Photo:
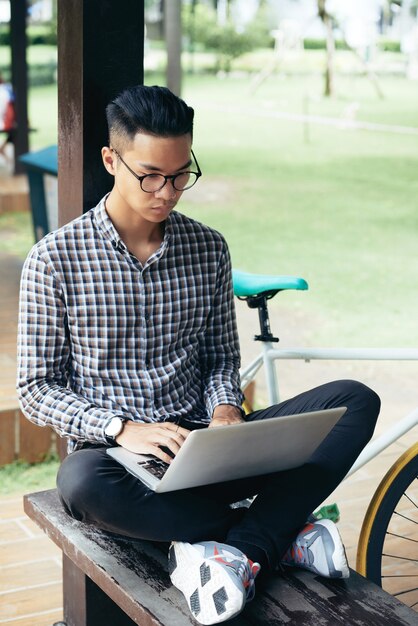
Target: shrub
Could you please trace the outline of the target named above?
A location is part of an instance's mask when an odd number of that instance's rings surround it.
[[[400,42],[398,41],[390,40],[382,38],[377,43],[377,48],[382,51],[395,52],[397,53],[401,51]],[[304,48],[316,50],[321,49],[326,49],[326,43],[325,39],[316,39],[308,38],[304,40]],[[349,50],[350,48],[344,40],[337,39],[335,42],[336,49],[343,50]]]
[[[56,62],[52,61],[44,64],[32,64],[29,68],[29,85],[33,87],[33,86],[37,86],[53,84],[57,81],[57,66]]]
[[[231,22],[221,26],[217,22],[215,11],[208,6],[198,4],[193,13],[191,5],[184,5],[183,12],[183,29],[186,37],[193,47],[197,45],[205,50],[215,52],[217,59],[217,70],[229,71],[233,60],[238,57],[259,47],[271,47],[274,41],[268,30],[268,25],[263,12],[259,11],[252,23],[248,25],[244,32],[238,32]]]
[[[400,42],[398,41],[389,40],[385,39],[380,39],[382,40],[379,40],[377,45],[378,49],[383,51],[399,53],[401,50]]]
[[[36,24],[28,27],[27,31],[27,35],[28,45],[57,45],[57,35],[55,31],[50,24]]]
[[[49,25],[32,25],[27,30],[27,46],[36,45],[57,45],[57,38],[56,34]],[[3,23],[0,27],[0,45],[5,46],[10,46],[11,42],[9,25]]]
[[[3,46],[9,46],[10,44],[10,36],[9,29],[8,25],[3,24],[1,25],[0,26],[0,45]]]
[[[304,41],[304,49],[319,50],[326,50],[326,43],[325,39],[306,38]],[[335,45],[336,49],[341,50],[349,50],[349,47],[346,42],[340,39],[335,39]]]

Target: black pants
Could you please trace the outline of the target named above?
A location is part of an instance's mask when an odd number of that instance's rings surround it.
[[[57,480],[59,494],[66,509],[76,519],[91,523],[104,530],[130,537],[166,542],[174,540],[192,543],[205,540],[215,540],[239,546],[245,544],[248,557],[256,561],[261,549],[273,569],[308,517],[340,483],[367,442],[371,439],[380,407],[380,401],[377,395],[363,384],[343,379],[323,385],[270,408],[252,413],[245,419],[255,420],[346,405],[347,411],[307,463],[298,468],[267,475],[161,494],[154,493],[105,453],[106,447],[87,448],[73,453],[63,461]],[[231,509],[228,504],[258,494],[250,509]]]

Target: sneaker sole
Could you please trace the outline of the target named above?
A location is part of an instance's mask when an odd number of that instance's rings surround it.
[[[327,558],[329,571],[331,573],[326,577],[333,578],[349,578],[350,574],[345,549],[338,530],[335,524],[329,520],[325,519],[323,520],[319,520],[315,523],[325,527],[331,536],[334,548],[332,556]]]
[[[246,597],[244,589],[240,590],[234,583],[232,579],[225,570],[225,566],[211,559],[207,561],[192,544],[176,542],[171,545],[169,552],[169,572],[171,581],[183,594],[195,619],[201,624],[208,625],[219,623],[228,620],[241,612],[245,605]]]

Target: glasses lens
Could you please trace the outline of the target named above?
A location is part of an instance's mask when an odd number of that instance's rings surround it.
[[[185,172],[176,176],[173,180],[173,185],[176,190],[181,191],[188,189],[193,186],[196,182],[198,177],[196,173],[190,172]]]
[[[142,179],[141,184],[143,191],[148,192],[155,192],[161,189],[164,185],[165,181],[165,177],[159,174],[151,174],[147,175]]]
[[[158,174],[150,174],[142,177],[141,186],[142,190],[149,193],[157,192],[165,185],[166,181],[165,176]],[[196,182],[199,176],[197,173],[189,172],[182,172],[171,179],[174,189],[178,191],[183,191],[193,186]]]

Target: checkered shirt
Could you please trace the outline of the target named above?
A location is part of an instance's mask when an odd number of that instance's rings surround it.
[[[183,417],[196,422],[209,422],[215,407],[220,404],[241,405],[242,397],[238,372],[240,361],[231,276],[231,264],[227,245],[219,233],[175,211],[167,219],[163,243],[143,266],[131,255],[115,229],[106,211],[104,198],[96,207],[57,231],[48,235],[32,248],[23,267],[20,294],[17,388],[22,409],[27,418],[40,426],[50,426],[61,436],[69,438],[69,449],[79,448],[83,442],[106,443],[104,427],[112,416],[140,422],[159,422]]]

